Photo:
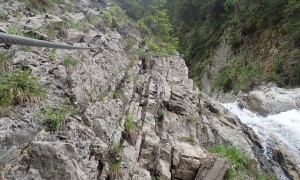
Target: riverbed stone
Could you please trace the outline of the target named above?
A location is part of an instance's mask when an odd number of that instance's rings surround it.
[[[294,109],[300,109],[300,88],[292,89],[289,90],[276,87],[263,87],[262,89],[256,90],[249,93],[249,95],[243,98],[243,103],[246,108],[256,112],[263,116],[266,116],[272,114],[276,114]]]

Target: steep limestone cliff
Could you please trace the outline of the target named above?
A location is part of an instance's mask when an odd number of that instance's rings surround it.
[[[213,145],[233,145],[245,151],[249,157],[253,158],[263,171],[273,171],[262,153],[260,142],[253,132],[242,124],[237,117],[230,113],[214,100],[201,93],[193,85],[193,81],[188,78],[188,70],[183,59],[179,55],[169,56],[143,56],[126,53],[125,45],[119,32],[109,29],[100,23],[95,25],[89,23],[86,31],[71,28],[66,31],[60,31],[63,37],[55,41],[71,42],[78,46],[85,46],[94,42],[100,38],[105,46],[103,52],[93,56],[96,52],[86,51],[54,50],[53,52],[43,48],[33,48],[29,50],[14,46],[8,51],[12,54],[10,70],[23,69],[29,70],[31,75],[40,77],[39,82],[47,90],[48,98],[38,104],[26,103],[13,107],[13,114],[9,115],[1,114],[0,123],[0,178],[5,179],[145,179],[214,179],[222,179],[229,168],[229,163],[206,150]],[[51,24],[61,21],[66,17],[74,21],[84,18],[88,14],[99,15],[104,9],[92,7],[89,1],[77,1],[75,12],[61,12],[66,5],[56,6],[57,15],[28,12],[23,3],[11,2],[0,3],[1,9],[6,9],[9,13],[7,21],[1,21],[1,29],[8,31],[13,23],[19,29],[35,31],[35,24],[50,28]],[[75,109],[72,113],[61,111],[66,115],[64,125],[56,131],[50,131],[39,114],[49,107],[62,110],[62,104],[66,104],[71,109]],[[71,56],[78,59],[75,65],[66,64],[66,56]],[[11,15],[17,11],[25,16],[17,18]]]

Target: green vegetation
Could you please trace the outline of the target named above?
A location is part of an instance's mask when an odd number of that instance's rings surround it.
[[[156,120],[161,121],[162,121],[165,115],[165,111],[162,109],[160,109],[157,113],[155,117]]]
[[[158,179],[154,176],[151,176],[151,180],[156,180]]]
[[[130,37],[125,39],[125,43],[126,45],[125,44],[126,49],[131,50],[129,49],[133,49],[131,48],[136,44],[136,40]]]
[[[123,145],[119,144],[115,144],[117,145],[114,145],[112,149],[112,153],[116,155],[122,153],[123,149]]]
[[[17,27],[11,24],[7,26],[9,27],[8,28],[7,33],[10,34],[16,35],[20,35],[20,33]]]
[[[136,55],[144,56],[146,58],[144,59],[149,59],[149,56],[153,54],[149,52],[147,52],[143,49],[134,49],[130,51],[131,54]]]
[[[63,10],[64,13],[69,12],[70,12],[74,11],[74,7],[72,3],[68,3],[64,5]]]
[[[215,113],[217,117],[221,117],[221,115],[222,115],[220,111],[218,111]]]
[[[8,15],[9,15],[8,11],[4,10],[5,11],[0,12],[0,20],[6,21],[8,19]]]
[[[77,22],[72,19],[65,18],[62,22],[58,22],[52,23],[46,27],[42,27],[37,30],[48,35],[49,37],[54,38],[62,37],[66,37],[68,32],[67,30],[70,29],[77,29],[77,30],[85,32],[88,31],[89,24],[95,25],[96,26],[99,22],[100,24],[101,17],[102,16],[98,15],[87,14],[85,17]]]
[[[125,13],[121,7],[115,4],[114,5],[110,7],[108,11],[107,11],[102,14],[102,18],[105,24],[110,27],[113,28],[122,28],[126,25],[127,21],[127,17]]]
[[[187,141],[193,143],[195,142],[195,136],[193,135],[191,135],[185,138],[186,140]]]
[[[106,93],[102,92],[98,93],[96,96],[96,100],[101,101],[103,101],[106,96]]]
[[[9,107],[2,106],[4,107],[0,107],[0,118],[4,117],[8,117],[12,118],[16,113],[14,112],[13,108]]]
[[[124,75],[123,80],[126,81],[129,79],[129,71],[131,66],[130,65],[130,64],[126,66],[124,70]]]
[[[196,121],[195,120],[193,116],[192,115],[188,115],[190,116],[187,116],[186,120],[191,123],[192,122]]]
[[[46,98],[46,94],[43,88],[38,83],[38,78],[30,76],[30,71],[14,71],[16,72],[11,72],[4,75],[0,78],[0,106],[18,105],[27,102],[38,102],[43,99]]]
[[[125,129],[127,132],[131,132],[131,131],[135,130],[136,126],[133,120],[133,117],[128,113],[126,113],[125,120]]]
[[[228,92],[232,90],[236,92],[240,90],[251,90],[247,88],[252,88],[256,85],[258,85],[259,81],[265,80],[269,77],[263,75],[257,72],[262,72],[262,67],[260,67],[259,63],[255,62],[256,61],[251,61],[245,66],[243,61],[245,56],[241,56],[237,57],[237,56],[230,60],[229,65],[222,68],[219,73],[215,78],[214,80],[215,84],[214,83],[215,88],[219,88],[223,89],[224,92]]]
[[[152,52],[167,54],[172,54],[175,52],[178,42],[177,38],[172,35],[173,29],[167,12],[166,5],[167,1],[165,0],[152,1],[136,0],[124,0],[120,1],[120,5],[124,8],[129,16],[137,22],[139,31],[141,32],[143,37],[146,38],[146,44]]]
[[[0,52],[0,76],[4,75],[5,73],[9,71],[10,63],[11,65],[11,55],[6,52]]]
[[[31,31],[21,31],[20,28],[12,24],[8,25],[8,28],[7,33],[9,34],[22,36],[35,39],[38,39],[37,34],[35,32]],[[25,50],[23,51],[28,51],[28,48],[31,48],[27,46],[21,46],[21,49]]]
[[[21,45],[20,50],[23,51],[27,52],[32,51],[32,46],[22,46]]]
[[[110,175],[117,176],[118,176],[121,171],[121,161],[113,161],[110,165],[109,169]]]
[[[49,12],[51,7],[55,4],[61,3],[61,0],[26,0],[21,2],[25,2],[26,6],[31,9],[37,10],[38,11]]]
[[[49,106],[42,107],[38,115],[44,122],[45,126],[46,127],[48,131],[52,131],[54,132],[58,131],[62,131],[66,122],[66,117],[72,115],[73,115],[77,112],[70,105],[65,102],[56,108]]]
[[[134,76],[133,79],[134,83],[137,83],[140,79],[140,75],[138,74]]]
[[[217,153],[219,157],[224,158],[229,162],[231,167],[229,171],[226,174],[226,179],[232,180],[231,179],[237,180],[242,179],[253,179],[251,178],[262,180],[275,180],[275,177],[272,176],[265,173],[259,172],[257,169],[257,162],[248,158],[245,153],[238,149],[234,147],[215,146],[209,149],[209,151],[213,153]]]
[[[65,67],[69,67],[73,66],[73,67],[77,65],[80,61],[80,60],[71,56],[68,56],[63,59],[63,64]]]
[[[90,153],[91,157],[93,155],[95,155],[96,151],[96,145],[92,143],[92,145],[91,143],[89,147]]]
[[[175,35],[179,38],[179,52],[185,55],[186,62],[190,69],[190,76],[198,80],[205,72],[209,72],[212,65],[212,59],[216,50],[222,41],[229,45],[233,53],[227,60],[227,66],[223,68],[214,80],[214,88],[218,90],[222,89],[227,92],[232,90],[236,91],[241,90],[248,90],[262,82],[274,81],[283,86],[296,86],[300,85],[300,71],[299,67],[300,55],[300,25],[299,21],[300,15],[300,1],[294,0],[283,1],[281,0],[255,0],[251,1],[231,0],[219,1],[221,0],[205,0],[201,1],[183,0],[167,0],[168,13],[173,26]],[[279,52],[276,54],[269,53],[275,49]]]
[[[116,144],[111,148],[110,153],[110,163],[109,168],[110,176],[114,177],[118,176],[121,171],[121,165],[120,154],[121,154],[123,150],[123,146],[120,144]]]
[[[85,16],[85,17],[82,21],[86,23],[89,23],[95,26],[97,26],[97,24],[101,24],[101,15],[88,14],[86,15]]]
[[[104,92],[97,92],[99,93],[92,94],[88,94],[90,99],[89,98],[90,102],[92,102],[93,103],[97,101],[103,101],[107,94]]]
[[[116,99],[120,99],[122,97],[122,93],[121,90],[118,89],[114,91],[116,92],[113,93],[113,98]]]
[[[58,33],[63,29],[58,27],[60,26],[58,24],[60,23],[52,23],[46,27],[42,27],[37,30],[40,31],[42,33],[46,34],[50,37],[52,38],[56,38],[59,34],[63,35],[63,33]]]
[[[56,55],[55,51],[51,51],[50,53],[49,51],[49,57],[51,61],[54,61],[56,59]]]

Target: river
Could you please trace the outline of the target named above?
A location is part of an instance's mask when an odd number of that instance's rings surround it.
[[[270,157],[270,154],[268,154],[269,147],[271,143],[270,142],[275,138],[279,142],[279,146],[283,147],[284,146],[288,152],[293,154],[293,156],[298,160],[296,161],[300,162],[300,110],[292,110],[273,115],[268,115],[270,116],[264,117],[260,116],[244,108],[244,109],[239,108],[238,103],[228,103],[222,105],[233,113],[237,115],[242,122],[250,127],[254,130],[261,140],[266,154]]]

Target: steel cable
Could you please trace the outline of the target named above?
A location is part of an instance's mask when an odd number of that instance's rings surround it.
[[[99,42],[97,43],[95,44],[99,46],[91,47],[78,47],[70,45],[61,44],[59,43],[51,42],[40,40],[33,39],[25,37],[14,35],[7,34],[3,33],[0,32],[0,43],[8,44],[21,45],[27,46],[44,47],[50,48],[65,49],[80,49],[85,50],[96,49],[100,49],[101,47]]]

